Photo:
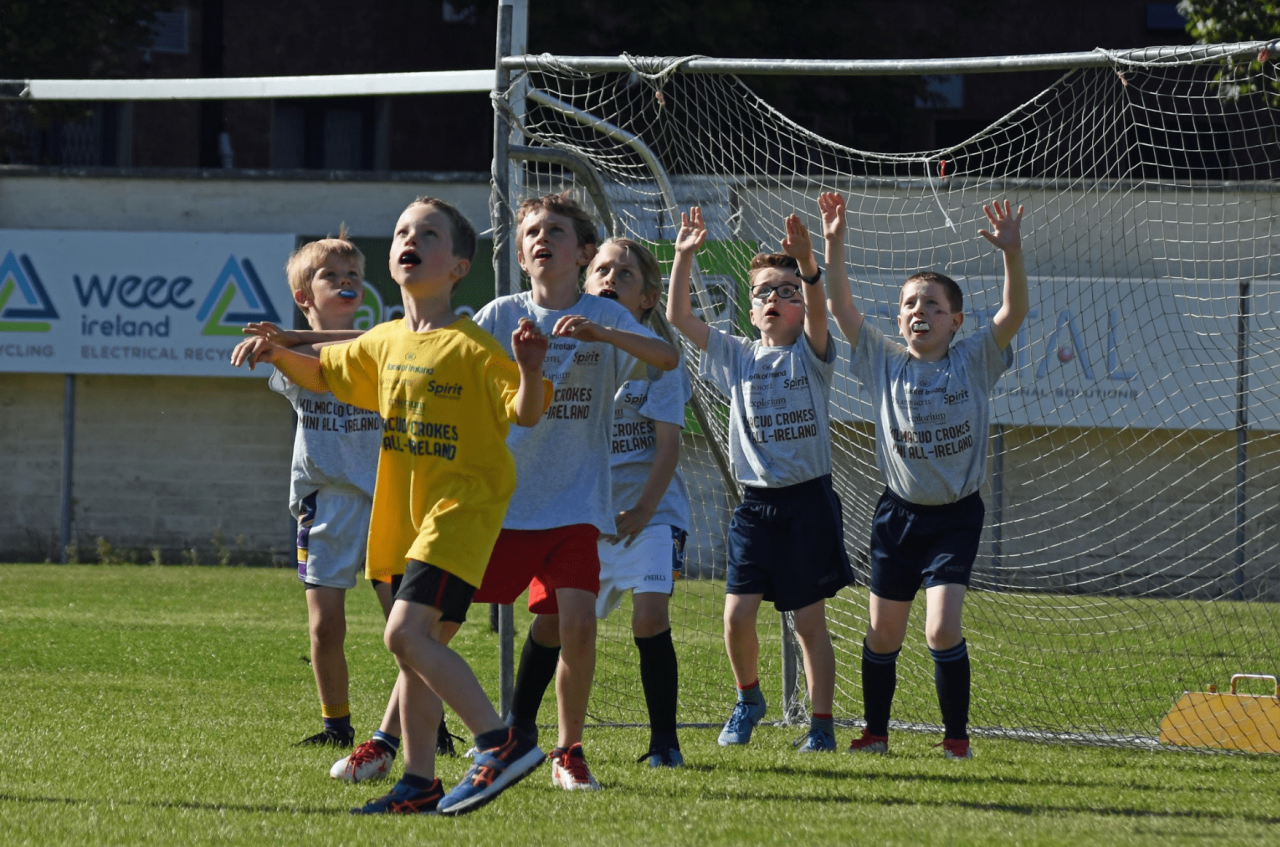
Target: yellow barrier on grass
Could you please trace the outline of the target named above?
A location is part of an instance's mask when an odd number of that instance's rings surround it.
[[[1220,748],[1262,753],[1280,753],[1280,684],[1275,676],[1255,674],[1236,674],[1231,677],[1229,694],[1218,693],[1211,684],[1208,692],[1184,692],[1160,724],[1160,742],[1173,745]],[[1269,680],[1275,688],[1274,695],[1237,694],[1237,681],[1249,679]]]

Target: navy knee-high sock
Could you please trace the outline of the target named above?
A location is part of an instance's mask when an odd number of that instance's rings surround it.
[[[535,724],[540,706],[547,690],[555,676],[560,654],[560,647],[549,647],[538,644],[530,631],[523,646],[512,697],[511,715],[513,724],[523,729]]]
[[[966,642],[963,638],[957,646],[943,650],[929,649],[935,663],[934,678],[944,726],[944,737],[968,740],[967,730],[969,711],[971,683],[971,671]]]
[[[678,679],[678,665],[670,629],[653,636],[633,638],[640,654],[640,675],[650,721],[651,739],[650,749],[670,748],[679,750],[679,745],[676,735],[676,722]]]
[[[891,653],[880,654],[871,650],[863,640],[862,671],[864,711],[868,735],[887,736],[891,706],[896,687],[896,664],[900,649]]]

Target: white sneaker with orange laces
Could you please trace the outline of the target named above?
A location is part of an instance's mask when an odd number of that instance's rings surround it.
[[[384,746],[370,739],[360,745],[348,756],[334,763],[330,770],[330,777],[348,782],[355,783],[384,779],[388,776],[394,757]]]
[[[554,786],[567,790],[585,790],[592,791],[601,790],[601,786],[592,775],[588,766],[580,743],[575,743],[566,751],[562,751],[558,748],[552,754],[552,782]]]

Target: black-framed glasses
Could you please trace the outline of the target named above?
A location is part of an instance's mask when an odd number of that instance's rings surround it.
[[[799,285],[784,283],[776,286],[763,284],[755,288],[751,294],[752,302],[764,306],[772,293],[776,292],[781,300],[789,300],[795,297],[800,291]]]

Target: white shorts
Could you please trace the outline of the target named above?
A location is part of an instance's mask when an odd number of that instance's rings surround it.
[[[597,597],[596,612],[598,618],[603,619],[619,606],[625,592],[672,594],[674,589],[674,573],[683,570],[685,531],[669,525],[651,524],[643,529],[628,547],[621,542],[615,545],[602,540],[598,544],[600,563],[600,589]]]
[[[298,521],[297,550],[298,576],[306,585],[348,589],[355,587],[358,577],[364,572],[372,502],[363,492],[352,488],[325,487],[314,492],[302,499]]]

